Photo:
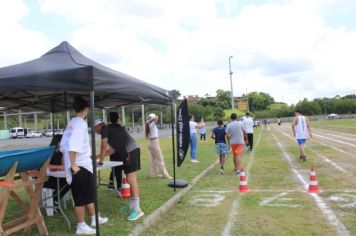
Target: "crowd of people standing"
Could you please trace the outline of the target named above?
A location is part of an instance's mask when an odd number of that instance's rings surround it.
[[[63,165],[67,178],[60,183],[61,188],[60,197],[70,190],[74,201],[75,214],[77,222],[76,234],[96,234],[95,227],[97,223],[104,224],[110,219],[99,215],[96,220],[94,204],[96,200],[92,153],[91,146],[89,142],[88,126],[86,120],[89,110],[89,103],[81,97],[76,97],[73,103],[76,116],[69,122],[63,135],[55,135],[50,145],[55,145],[56,149],[50,164],[55,165]],[[122,187],[123,173],[130,184],[130,203],[122,208],[128,212],[127,220],[136,220],[145,215],[140,206],[140,191],[136,172],[141,169],[141,148],[122,124],[120,115],[116,112],[109,112],[110,124],[106,124],[101,120],[95,120],[94,125],[96,134],[100,135],[100,145],[99,152],[96,156],[98,166],[103,165],[104,159],[109,156],[110,161],[119,161],[124,164],[112,168],[109,179],[108,190],[117,190],[119,198]],[[222,119],[217,120],[217,126],[212,129],[210,137],[215,140],[215,149],[220,161],[220,175],[225,173],[224,167],[227,155],[231,152],[235,174],[240,176],[241,160],[245,151],[253,152],[255,122],[247,111],[244,117],[238,118],[236,113],[231,114],[229,123],[225,125]],[[148,148],[150,155],[150,177],[155,178],[159,177],[172,179],[165,165],[165,159],[159,143],[159,131],[157,125],[159,117],[152,113],[147,116],[145,128],[145,136],[148,141]],[[200,142],[206,142],[207,127],[203,117],[198,124],[194,116],[190,114],[189,118],[190,138],[190,161],[194,164],[198,163],[198,130],[200,134]],[[304,146],[307,138],[312,136],[308,118],[302,115],[300,111],[296,111],[292,124],[292,130],[299,146],[301,160],[306,161]],[[45,183],[45,187],[55,189],[55,181],[52,177]],[[91,222],[89,226],[85,221],[85,211],[90,216]],[[282,125],[279,117],[277,124]]]

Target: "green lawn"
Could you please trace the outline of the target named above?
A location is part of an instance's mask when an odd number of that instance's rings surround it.
[[[313,153],[307,150],[309,161],[305,162],[299,162],[295,141],[288,138],[274,129],[270,130],[264,130],[257,128],[254,141],[258,143],[253,157],[247,153],[243,158],[243,164],[247,171],[250,193],[240,193],[236,191],[239,185],[239,177],[234,176],[232,161],[229,155],[225,175],[219,175],[217,168],[209,172],[207,176],[172,209],[153,227],[147,230],[143,235],[147,236],[168,235],[277,235],[337,235],[335,229],[326,218],[312,196],[305,191],[304,187],[298,180],[273,137],[273,134],[282,145],[284,150],[292,160],[293,167],[307,180],[311,165],[316,165],[319,184],[324,191],[318,195],[348,230],[351,235],[356,235],[356,226],[355,221],[356,207],[344,207],[338,202],[330,200],[342,196],[347,197],[344,203],[351,204],[356,197],[355,193],[339,192],[343,190],[353,190],[356,183],[356,175],[339,175],[330,164],[325,163]],[[322,152],[330,150],[313,143],[310,147]],[[229,226],[231,220],[232,226],[228,234],[222,234]],[[261,139],[257,141],[262,130]]]
[[[312,126],[313,127],[331,130],[332,131],[336,131],[354,134],[356,134],[356,119],[337,119],[333,120],[323,120],[313,121],[311,122]]]
[[[167,186],[169,180],[162,178],[151,178],[149,175],[149,154],[147,146],[148,142],[144,139],[138,139],[142,151],[141,158],[141,171],[138,172],[138,178],[140,189],[141,207],[147,216],[173,196],[176,192]],[[120,212],[120,207],[126,205],[128,200],[119,199],[114,191],[108,191],[105,186],[101,186],[98,191],[99,201],[99,210],[101,215],[109,217],[109,222],[99,229],[103,235],[127,235],[137,224],[141,223],[144,217],[134,222],[126,221],[127,213]],[[208,139],[207,143],[198,143],[198,156],[199,164],[192,164],[189,159],[189,152],[185,161],[181,167],[176,169],[176,177],[186,180],[190,182],[213,162],[215,161],[216,157],[214,154],[214,145],[212,145],[212,140]],[[73,209],[70,205],[66,212],[70,219],[72,226],[71,230],[67,232],[66,223],[60,214],[56,214],[52,217],[45,217],[45,221],[50,235],[74,235],[76,223]],[[160,140],[161,147],[169,173],[173,176],[172,147],[171,138],[167,137]],[[22,213],[15,205],[12,200],[6,214],[6,219],[12,218]],[[38,230],[34,227],[30,234],[18,233],[14,235],[37,235]],[[109,169],[103,172],[104,178],[108,179]],[[87,218],[87,223],[91,221]]]

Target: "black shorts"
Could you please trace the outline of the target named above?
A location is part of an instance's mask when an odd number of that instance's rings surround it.
[[[123,167],[125,174],[129,174],[129,173],[137,171],[141,169],[140,166],[140,149],[138,148],[130,152],[129,152],[127,157],[125,158],[124,159]]]
[[[73,177],[71,185],[71,190],[74,202],[76,207],[84,206],[94,202],[95,190],[95,181],[93,173],[82,167],[78,167],[81,169],[75,174],[73,174]]]

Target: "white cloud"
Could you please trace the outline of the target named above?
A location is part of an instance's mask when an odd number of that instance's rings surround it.
[[[0,50],[1,54],[0,59],[0,66],[5,66],[26,61],[38,57],[48,49],[49,45],[46,36],[40,32],[27,29],[21,24],[21,20],[29,14],[29,10],[22,0],[4,0],[0,2],[0,30],[2,33],[0,39]]]
[[[263,91],[272,95],[276,100],[294,103],[301,99],[352,93],[356,90],[355,73],[352,62],[356,61],[355,32],[346,27],[332,28],[327,25],[326,17],[331,14],[336,14],[348,11],[356,6],[356,0],[309,0],[273,1],[267,1],[263,4],[241,5],[241,2],[228,0],[172,1],[159,0],[155,1],[137,0],[133,1],[95,0],[39,0],[41,8],[45,13],[62,16],[68,22],[79,27],[71,35],[68,41],[85,55],[105,65],[168,89],[177,89],[183,94],[214,94],[217,89],[230,89],[228,57],[233,54],[232,64],[235,96],[251,91]],[[0,40],[12,46],[0,48],[5,54],[0,57],[0,64],[20,59],[21,54],[10,55],[15,47],[30,51],[21,57],[27,60],[30,55],[37,55],[44,51],[42,46],[48,46],[46,36],[42,33],[29,30],[23,27],[20,22],[29,10],[21,1],[5,1],[7,10],[3,11],[12,19],[6,24],[8,36]],[[28,50],[28,41],[41,43]],[[4,5],[4,1],[0,1],[0,10]],[[6,18],[0,15],[0,22]],[[1,22],[0,27],[6,27]]]

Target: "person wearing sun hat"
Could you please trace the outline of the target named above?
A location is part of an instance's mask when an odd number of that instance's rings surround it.
[[[164,158],[161,150],[159,142],[159,138],[157,124],[159,117],[157,116],[153,113],[149,114],[147,122],[146,120],[145,130],[145,134],[146,138],[149,138],[149,143],[148,148],[151,154],[151,160],[150,173],[151,177],[158,177],[158,166],[163,176],[169,179],[173,179],[172,178],[169,174],[165,166]]]

